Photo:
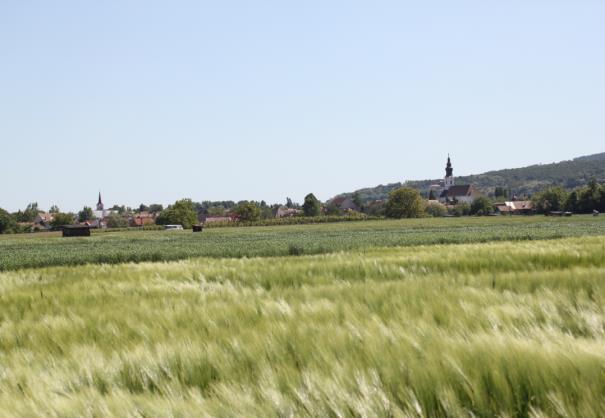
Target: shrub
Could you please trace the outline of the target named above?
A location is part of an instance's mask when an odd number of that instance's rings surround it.
[[[470,214],[479,216],[486,215],[493,213],[493,204],[491,200],[483,196],[481,196],[474,200],[470,207]]]
[[[160,225],[179,224],[183,226],[183,228],[188,229],[197,223],[197,214],[193,202],[189,199],[182,199],[177,201],[159,214],[156,220],[156,224]]]
[[[434,217],[442,217],[446,215],[447,215],[447,210],[446,206],[438,202],[429,202],[426,207],[426,211],[429,216]]]
[[[386,216],[392,218],[418,218],[423,216],[424,212],[424,202],[420,194],[417,190],[410,188],[399,188],[390,193],[386,206]]]

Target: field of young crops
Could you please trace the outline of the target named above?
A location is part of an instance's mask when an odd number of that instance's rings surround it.
[[[332,224],[209,229],[200,234],[194,234],[189,231],[172,232],[158,231],[126,231],[95,234],[88,238],[78,238],[44,237],[33,234],[17,236],[0,236],[0,270],[11,270],[20,268],[93,263],[116,263],[134,261],[162,261],[183,259],[200,256],[213,257],[234,257],[279,256],[291,254],[316,254],[376,247],[406,246],[424,244],[467,243],[512,240],[532,240],[591,235],[605,235],[605,217],[577,216],[570,218],[549,218],[538,216],[534,217],[504,217],[417,219],[408,220],[351,222]]]
[[[586,236],[578,238],[473,244],[369,248],[314,256],[267,258],[200,258],[173,262],[41,268],[0,272],[0,416],[336,416],[443,416],[598,417],[605,411],[605,236]],[[589,219],[574,222],[524,224],[528,234],[543,236],[591,228]],[[391,223],[402,231],[377,233],[381,243],[429,241],[428,235],[406,223]],[[326,245],[361,237],[373,237],[372,230],[359,229],[349,237],[336,227],[319,235]],[[461,241],[488,237],[480,222],[460,226]],[[434,224],[439,240],[451,241],[453,224]],[[233,233],[232,244],[246,238],[258,244],[255,234]],[[186,238],[188,245],[217,237],[203,234]],[[507,227],[495,223],[491,228],[505,234]],[[76,241],[73,248],[96,248]],[[129,238],[125,236],[114,242],[127,246]],[[523,236],[514,224],[509,234]],[[163,243],[162,237],[153,235],[152,243]],[[237,256],[254,247],[246,244]],[[107,245],[95,236],[90,242]],[[304,231],[289,230],[299,238]],[[280,231],[270,230],[267,240]],[[592,229],[604,228],[595,222]]]

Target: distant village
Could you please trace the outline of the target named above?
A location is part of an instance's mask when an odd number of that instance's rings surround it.
[[[414,199],[418,201],[413,212],[397,210],[393,192],[388,199],[364,201],[356,194],[339,196],[322,203],[312,193],[306,196],[303,204],[294,203],[289,197],[286,203],[269,205],[265,202],[244,201],[236,203],[232,201],[214,202],[207,201],[199,203],[184,199],[166,208],[159,204],[141,205],[135,209],[117,205],[107,207],[100,191],[95,205],[85,207],[76,214],[62,213],[56,206],[47,211],[40,210],[34,202],[24,210],[11,214],[12,228],[5,227],[8,221],[2,221],[2,213],[8,213],[0,208],[0,232],[33,232],[57,229],[66,225],[79,226],[96,229],[113,228],[153,228],[201,225],[223,225],[244,222],[286,223],[286,219],[306,217],[310,222],[317,217],[329,218],[337,222],[342,217],[358,219],[369,219],[383,217],[417,217],[430,216],[435,217],[477,215],[529,215],[537,213],[560,216],[571,216],[573,212],[598,214],[605,204],[605,186],[593,183],[580,190],[570,192],[554,187],[535,196],[530,200],[513,195],[508,199],[496,200],[506,193],[495,193],[496,199],[485,196],[471,184],[457,184],[451,159],[448,154],[444,177],[438,183],[429,185],[428,190],[420,191],[409,189],[406,199]],[[400,205],[407,206],[404,201]]]

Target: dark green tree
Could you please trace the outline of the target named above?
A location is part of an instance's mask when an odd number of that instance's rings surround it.
[[[537,212],[541,213],[545,213],[551,211],[560,211],[564,209],[564,206],[567,199],[567,192],[563,188],[559,187],[552,187],[534,195],[533,200],[535,207]]]
[[[470,206],[470,214],[475,215],[483,216],[491,214],[494,210],[492,201],[488,198],[484,196],[480,196],[474,200]]]
[[[156,213],[158,213],[162,211],[163,209],[163,205],[161,204],[150,204],[149,207],[149,212]]]
[[[37,202],[34,202],[27,205],[26,209],[23,211],[18,211],[15,216],[17,222],[33,222],[38,214],[39,211]]]
[[[305,216],[319,216],[321,212],[321,205],[318,199],[310,192],[304,199],[304,203],[302,207]]]
[[[358,193],[357,191],[353,193],[352,198],[353,203],[357,206],[357,208],[359,211],[363,211],[363,201],[361,196],[359,192]]]
[[[74,223],[74,215],[69,213],[58,213],[53,216],[53,220],[51,221],[51,225],[56,228],[59,227],[66,225],[69,225]]]
[[[425,204],[419,192],[415,189],[403,187],[405,188],[399,188],[391,192],[387,201],[385,211],[385,215],[390,218],[415,218],[422,217],[425,212]]]
[[[5,210],[1,208],[0,209],[0,234],[12,231],[16,224],[16,222],[14,218],[10,213]]]
[[[428,200],[436,200],[436,197],[433,189],[430,189],[429,193]]]
[[[577,190],[573,190],[567,197],[567,198],[564,205],[566,211],[575,212],[579,211],[578,210],[578,194]]]
[[[78,218],[79,222],[84,222],[89,221],[94,219],[94,215],[92,210],[90,207],[84,206],[82,210],[78,213]]]
[[[169,224],[182,225],[184,229],[188,229],[198,222],[197,216],[197,212],[191,199],[183,199],[175,201],[175,203],[169,206],[159,214],[156,220],[156,224],[163,225],[171,225]]]
[[[110,228],[121,228],[128,227],[128,219],[126,216],[118,214],[112,214],[108,216],[107,221],[107,227]]]
[[[248,222],[258,221],[260,219],[261,211],[258,205],[253,202],[244,201],[239,203],[234,210],[234,211],[239,217],[241,221]]]
[[[53,214],[58,213],[60,213],[60,210],[58,206],[57,205],[53,205],[53,207],[52,205],[49,211],[49,213]]]

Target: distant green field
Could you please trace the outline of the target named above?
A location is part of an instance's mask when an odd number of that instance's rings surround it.
[[[0,273],[0,416],[128,416],[132,417],[215,416],[286,417],[290,416],[357,417],[495,417],[600,417],[605,409],[605,236],[533,241],[369,249],[314,256],[245,259],[205,258],[173,262],[43,268]],[[453,228],[461,228],[462,240],[487,239],[497,231],[519,236],[551,237],[557,233],[603,227],[587,219],[570,222],[521,223],[514,220],[509,226],[493,221],[379,223],[373,228],[356,230],[357,236],[390,242],[409,238],[429,241],[430,233],[415,229],[432,225],[439,238],[454,239]],[[175,236],[164,238],[168,244],[182,240],[190,244],[220,237],[231,243],[248,236],[250,250],[263,230],[246,230],[227,235]],[[334,248],[345,247],[346,227],[311,230]],[[125,245],[129,238],[120,236],[105,241],[94,237],[90,246],[76,242],[73,247]],[[264,238],[300,236],[302,230],[269,230]],[[130,239],[163,244],[162,235],[141,236]],[[16,241],[35,245],[36,239]]]
[[[17,236],[0,236],[0,270],[59,265],[75,265],[87,263],[109,263],[175,260],[201,256],[212,257],[235,257],[280,256],[291,254],[316,254],[376,247],[406,246],[424,244],[465,243],[516,240],[536,240],[588,235],[605,235],[605,217],[578,216],[570,218],[549,218],[538,216],[534,217],[504,217],[421,219],[412,220],[352,222],[333,224],[209,229],[200,234],[195,234],[190,231],[174,232],[157,231],[123,232],[96,234],[88,238],[39,237],[34,234]]]

